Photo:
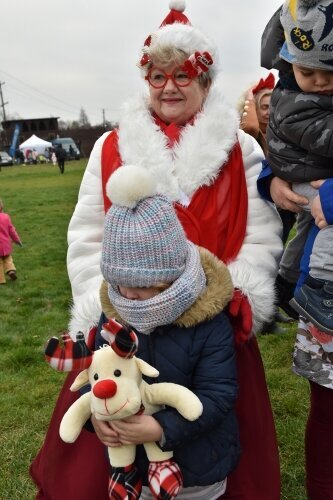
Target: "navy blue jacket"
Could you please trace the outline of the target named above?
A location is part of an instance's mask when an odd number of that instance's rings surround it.
[[[163,428],[165,439],[162,451],[173,451],[175,460],[181,468],[184,478],[184,487],[209,485],[222,480],[236,467],[240,452],[238,428],[234,411],[234,406],[237,395],[237,379],[233,332],[229,321],[223,309],[231,295],[226,298],[226,279],[230,279],[223,264],[214,257],[212,265],[209,251],[205,251],[204,267],[208,282],[204,300],[200,300],[191,307],[188,315],[182,315],[181,322],[156,328],[151,334],[147,335],[138,332],[139,348],[136,356],[146,361],[161,373],[157,379],[146,379],[147,383],[171,382],[183,385],[193,391],[203,403],[203,413],[199,419],[193,422],[186,421],[175,409],[167,407],[153,415]],[[143,478],[147,478],[148,461],[143,446],[137,446],[136,464]],[[106,305],[107,297],[107,286],[101,293],[102,306],[108,317],[112,316],[120,319],[111,304]],[[221,264],[224,271],[223,277],[218,270]]]

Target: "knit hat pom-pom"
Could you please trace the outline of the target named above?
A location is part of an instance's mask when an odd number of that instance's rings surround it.
[[[185,0],[170,0],[169,6],[170,10],[175,10],[179,12],[184,12],[185,10]]]
[[[116,205],[130,208],[134,208],[139,201],[157,194],[156,188],[156,184],[151,174],[141,166],[127,165],[119,168],[114,172],[108,181],[106,187],[106,192],[108,197],[114,205]]]

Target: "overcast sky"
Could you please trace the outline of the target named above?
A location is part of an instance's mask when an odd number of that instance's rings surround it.
[[[139,59],[143,42],[150,32],[157,28],[169,11],[169,0],[58,0],[54,2],[46,0],[1,0],[0,57],[0,82],[5,82],[2,88],[7,117],[34,118],[52,116],[58,116],[63,120],[77,120],[82,106],[92,124],[101,123],[104,109],[106,120],[115,121],[119,118],[119,107],[124,100],[144,88],[136,63]],[[243,90],[268,73],[266,69],[260,68],[260,45],[261,35],[268,20],[281,4],[283,0],[187,0],[185,12],[192,24],[206,33],[219,47],[224,79],[224,92],[228,100],[234,105]]]

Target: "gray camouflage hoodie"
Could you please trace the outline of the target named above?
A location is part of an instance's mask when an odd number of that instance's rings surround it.
[[[278,69],[280,79],[272,94],[270,120],[266,133],[268,148],[268,160],[274,174],[290,182],[308,182],[313,180],[333,178],[333,96],[329,96],[302,92],[298,87],[291,73],[291,65],[280,59],[278,55],[284,40],[283,29],[280,22],[280,8],[272,17],[266,27],[262,36],[261,57],[261,64],[268,69]]]

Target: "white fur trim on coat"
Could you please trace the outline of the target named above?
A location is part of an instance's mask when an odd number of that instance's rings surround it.
[[[146,98],[137,99],[127,104],[120,122],[119,139],[119,150],[124,163],[140,165],[149,170],[157,180],[157,191],[177,201],[183,192],[190,198],[200,186],[212,182],[225,162],[237,138],[238,120],[236,111],[226,104],[221,95],[218,84],[213,84],[203,109],[193,126],[186,126],[177,147],[172,151],[168,148],[166,138],[152,118]],[[259,146],[251,136],[239,130],[238,136],[242,150],[249,198],[247,227],[244,241],[238,256],[229,266],[234,284],[248,296],[252,308],[254,323],[253,332],[257,331],[262,323],[273,314],[273,284],[277,270],[277,263],[282,252],[281,231],[281,221],[274,206],[261,198],[257,190],[256,182],[261,169],[263,154]],[[89,304],[92,321],[98,321],[93,297],[97,297],[101,281],[100,262],[104,215],[101,174],[101,149],[107,134],[104,134],[96,143],[90,158],[81,184],[78,202],[69,227],[68,271],[71,282],[74,302],[73,317],[79,316],[81,311],[88,312],[82,304]]]

